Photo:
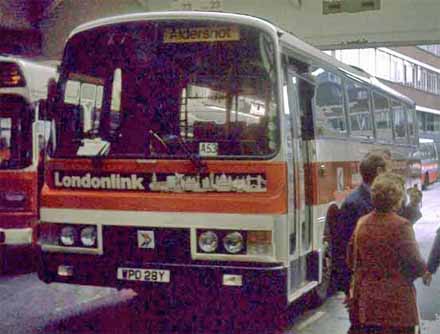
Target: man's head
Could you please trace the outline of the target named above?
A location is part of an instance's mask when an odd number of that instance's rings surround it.
[[[392,171],[392,155],[390,150],[386,148],[375,148],[368,152],[365,157],[366,157],[369,155],[380,155],[385,159],[386,165],[386,171]]]
[[[407,191],[408,196],[409,196],[410,205],[413,206],[417,206],[421,203],[423,195],[422,191],[417,188],[417,186],[416,186],[409,188]]]
[[[362,177],[364,183],[371,185],[376,177],[382,172],[386,171],[387,165],[386,161],[383,156],[384,155],[378,154],[374,154],[368,153],[362,160],[360,164],[360,173]]]

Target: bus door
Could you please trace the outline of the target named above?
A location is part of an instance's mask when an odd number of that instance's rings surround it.
[[[310,83],[305,83],[297,73],[297,69],[289,66],[286,72],[286,80],[284,88],[284,97],[286,101],[284,117],[286,126],[287,142],[288,177],[289,205],[288,223],[289,229],[289,300],[293,300],[298,296],[315,286],[316,282],[312,284],[309,267],[309,255],[312,249],[312,229],[310,215],[310,209],[306,204],[306,178],[305,167],[308,163],[308,157],[306,143],[303,139],[304,110],[306,105],[306,101],[302,101],[303,97],[301,85],[308,84],[310,87]]]

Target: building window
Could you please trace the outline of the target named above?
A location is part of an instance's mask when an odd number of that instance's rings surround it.
[[[386,80],[390,80],[390,55],[380,50],[377,50],[376,55],[376,62],[377,66],[375,76]]]
[[[417,47],[426,51],[436,56],[440,57],[440,45],[421,45]]]
[[[360,67],[368,73],[379,78],[428,92],[432,94],[440,95],[440,73],[418,64],[413,63],[409,60],[405,60],[382,49],[370,49],[338,50],[334,50],[326,53],[333,55],[337,59],[348,64]],[[434,49],[439,51],[440,58],[440,45],[435,45]]]

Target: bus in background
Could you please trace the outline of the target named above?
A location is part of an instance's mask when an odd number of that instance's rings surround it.
[[[82,25],[71,33],[66,44],[56,90],[48,98],[48,114],[55,124],[55,143],[46,164],[45,181],[41,196],[40,221],[33,232],[40,259],[38,273],[42,281],[117,287],[131,287],[148,295],[151,301],[160,293],[162,304],[180,297],[203,310],[216,305],[233,315],[248,307],[254,321],[282,320],[287,307],[309,292],[318,301],[327,298],[332,272],[332,237],[328,218],[349,191],[360,182],[358,161],[371,150],[386,149],[392,153],[394,169],[407,176],[408,187],[420,181],[420,174],[410,174],[416,161],[409,160],[417,149],[418,139],[414,121],[414,103],[370,77],[326,55],[266,21],[245,15],[199,12],[164,12],[135,14],[104,19]]]
[[[421,163],[421,181],[423,189],[425,189],[431,184],[438,180],[439,166],[439,158],[436,146],[433,139],[421,138],[419,140],[419,151]]]
[[[55,78],[55,68],[11,56],[0,56],[0,212],[0,273],[4,268],[7,254],[15,248],[30,247],[32,232],[31,224],[35,222],[38,214],[37,198],[38,190],[38,168],[41,158],[39,153],[48,135],[49,128],[38,118],[37,103],[40,99],[47,97],[47,85],[49,78]]]

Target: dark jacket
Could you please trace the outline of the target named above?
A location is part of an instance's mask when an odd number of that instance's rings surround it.
[[[437,270],[440,264],[440,229],[438,229],[436,233],[436,237],[435,237],[433,245],[431,249],[428,261],[428,271],[434,274]]]
[[[353,232],[355,228],[357,222],[359,218],[371,212],[373,208],[371,197],[371,192],[368,186],[364,183],[359,186],[352,192],[349,194],[342,204],[340,213],[340,217],[339,222],[344,225],[343,232],[343,239],[347,245]]]
[[[351,239],[347,251],[347,262],[351,270],[354,270],[355,296],[359,310],[358,318],[361,324],[373,326],[396,327],[411,327],[417,325],[419,321],[415,289],[413,283],[414,279],[423,275],[426,269],[425,263],[421,256],[412,226],[409,221],[393,213],[379,214],[375,211],[361,218],[358,223],[357,247],[356,266],[354,264],[354,234]]]
[[[341,208],[337,217],[337,221],[332,234],[334,235],[332,247],[333,257],[335,263],[334,268],[334,274],[336,283],[338,289],[348,293],[351,277],[351,273],[346,263],[346,254],[347,246],[359,218],[367,214],[373,210],[373,209],[369,187],[364,184],[362,184],[349,194],[342,204]]]
[[[411,224],[415,224],[422,216],[422,214],[419,208],[420,207],[412,206],[409,204],[402,206],[402,208],[396,213],[400,216],[405,218],[409,220]]]

